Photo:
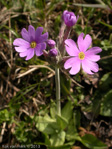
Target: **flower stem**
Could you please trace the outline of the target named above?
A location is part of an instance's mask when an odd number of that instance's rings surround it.
[[[65,41],[69,36],[71,29],[72,28],[67,26],[63,39],[62,44],[62,50],[63,48],[62,56],[64,56],[66,52],[64,49],[64,43]]]
[[[61,108],[60,95],[60,75],[59,68],[57,66],[55,69],[55,76],[56,90],[56,94],[57,108],[57,114],[60,115],[61,115]]]
[[[65,35],[61,36],[61,35],[58,37],[62,37],[58,39],[60,40],[59,43],[60,41],[59,48],[58,46],[60,53],[61,51],[62,58],[64,56],[66,52],[65,53],[64,47],[64,43],[65,41],[69,36],[71,29],[71,27],[66,26],[65,30],[66,31],[62,33]]]

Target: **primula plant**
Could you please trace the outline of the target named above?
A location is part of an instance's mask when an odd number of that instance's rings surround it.
[[[14,40],[13,45],[15,46],[15,50],[18,52],[20,57],[25,57],[25,60],[30,60],[35,55],[38,57],[44,55],[46,61],[48,61],[50,65],[54,66],[55,72],[56,95],[56,99],[54,103],[50,108],[50,112],[44,115],[40,113],[35,116],[34,120],[37,128],[39,132],[41,132],[44,136],[44,142],[38,142],[38,144],[42,144],[49,148],[56,149],[54,148],[61,149],[68,149],[72,147],[75,143],[77,141],[81,142],[82,144],[91,149],[94,148],[106,148],[106,145],[100,141],[94,136],[91,134],[86,134],[83,136],[79,135],[77,130],[76,123],[77,119],[75,119],[73,110],[74,106],[73,102],[70,99],[62,108],[61,103],[60,71],[61,69],[75,76],[77,73],[94,75],[93,74],[99,71],[99,67],[96,62],[100,60],[100,55],[97,55],[103,50],[99,47],[90,47],[92,44],[92,37],[88,34],[81,33],[78,37],[76,42],[69,38],[70,32],[73,26],[77,23],[79,16],[77,16],[72,12],[65,10],[62,15],[62,23],[59,34],[56,41],[48,38],[48,32],[42,34],[43,30],[43,27],[39,27],[35,30],[33,26],[29,24],[28,32],[24,27],[21,32],[22,38],[18,38]]]

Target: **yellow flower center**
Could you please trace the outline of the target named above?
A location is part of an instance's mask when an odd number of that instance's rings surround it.
[[[85,58],[85,54],[82,52],[81,51],[78,55],[79,59],[82,60]]]
[[[32,41],[30,44],[31,49],[32,48],[35,48],[37,44],[35,41]]]

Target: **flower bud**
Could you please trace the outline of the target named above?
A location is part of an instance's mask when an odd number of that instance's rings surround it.
[[[51,40],[47,40],[47,43],[50,48],[53,48],[55,45],[56,44],[54,40],[50,39]]]
[[[49,52],[49,56],[54,57],[56,57],[58,53],[57,49],[51,49]]]
[[[76,24],[77,21],[79,17],[78,15],[77,18],[73,12],[70,12],[66,10],[63,12],[62,19],[67,26],[71,27]]]

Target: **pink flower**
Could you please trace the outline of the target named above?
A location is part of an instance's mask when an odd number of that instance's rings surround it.
[[[37,56],[41,56],[43,54],[43,50],[47,49],[46,48],[46,45],[45,40],[46,42],[48,38],[48,34],[47,32],[42,35],[43,29],[42,27],[38,27],[35,32],[35,28],[31,25],[29,25],[28,30],[28,32],[24,27],[21,32],[22,38],[18,38],[14,40],[13,45],[15,46],[15,50],[18,52],[19,52],[20,57],[26,57],[26,61],[27,60],[31,59],[34,55],[35,53]]]
[[[77,21],[79,17],[78,15],[77,18],[73,12],[70,12],[66,10],[63,12],[62,18],[66,25],[70,27],[76,24]]]
[[[70,56],[70,57],[64,64],[64,68],[66,69],[71,68],[69,72],[69,73],[73,75],[77,74],[80,70],[81,65],[82,67],[82,68],[85,72],[89,74],[93,74],[93,72],[98,72],[99,68],[98,64],[96,63],[99,59],[100,61],[100,56],[96,54],[102,51],[102,49],[98,47],[93,47],[88,50],[87,50],[91,44],[92,42],[91,36],[87,34],[83,40],[84,34],[85,33],[81,33],[78,38],[77,45],[78,43],[78,48],[75,42],[71,39],[69,39],[65,40],[65,47],[67,52]]]

